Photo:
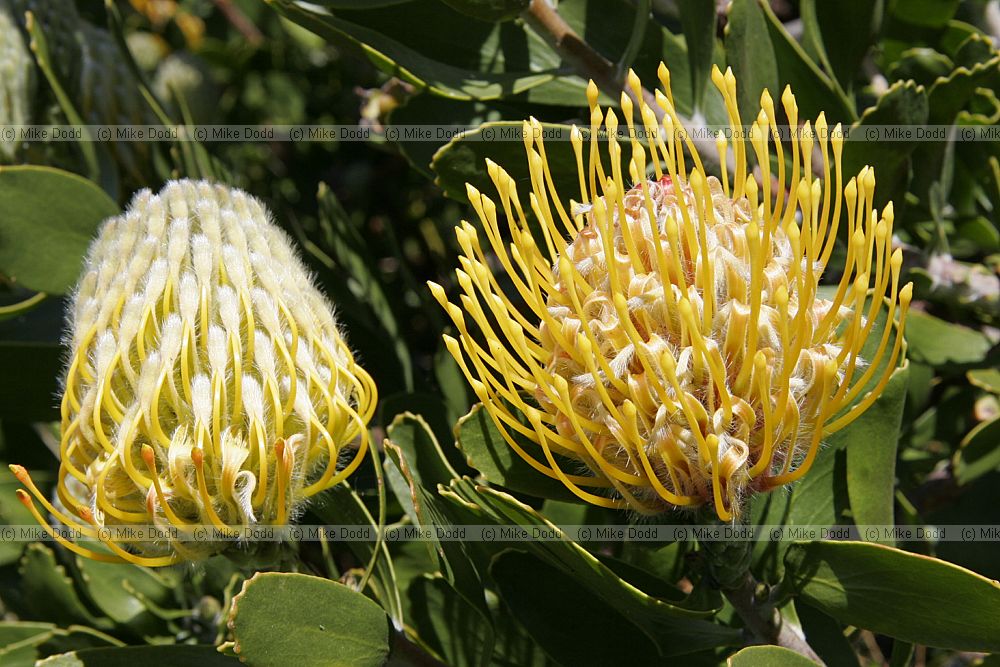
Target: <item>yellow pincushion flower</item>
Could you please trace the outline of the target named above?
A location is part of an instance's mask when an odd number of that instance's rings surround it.
[[[628,507],[645,513],[712,503],[722,521],[739,515],[747,494],[795,481],[809,470],[824,436],[848,425],[878,398],[904,350],[902,334],[912,286],[898,287],[902,253],[891,249],[893,213],[891,203],[880,213],[872,208],[875,174],[868,166],[844,185],[841,171],[842,135],[840,125],[830,131],[823,115],[798,129],[789,149],[781,143],[774,103],[765,90],[747,141],[717,139],[722,180],[708,174],[692,141],[684,133],[672,101],[668,70],[661,64],[655,111],[644,101],[637,76],[629,74],[632,97],[622,94],[621,110],[629,130],[626,182],[618,116],[597,106],[598,88],[590,83],[590,139],[573,127],[572,142],[579,174],[580,203],[564,204],[554,185],[539,124],[533,119],[523,126],[531,184],[526,202],[506,170],[488,161],[488,171],[500,197],[495,201],[469,185],[468,194],[486,237],[466,221],[458,229],[460,306],[449,302],[441,286],[429,285],[458,328],[458,337],[444,340],[507,443],[536,470],[560,481],[582,500],[606,507]],[[844,217],[848,257],[833,298],[820,298],[818,288]],[[741,130],[734,75],[714,70],[712,79],[724,97],[734,137]],[[795,98],[787,87],[781,99],[791,129],[799,126]],[[883,303],[896,326],[872,333]],[[878,339],[872,358],[861,358],[861,348],[870,335]],[[749,172],[748,150],[753,150],[762,185]],[[597,135],[606,132],[608,161],[601,160]],[[503,267],[502,280],[492,274],[490,264]],[[645,145],[635,138],[640,129],[650,139]],[[727,162],[736,166],[730,183]]]
[[[72,351],[62,403],[62,432],[56,508],[35,486],[21,466],[11,468],[50,514],[85,538],[104,541],[111,554],[58,538],[69,548],[88,557],[156,566],[208,555],[225,547],[224,542],[204,543],[204,526],[235,536],[239,528],[261,524],[286,524],[301,508],[306,499],[340,482],[358,467],[368,446],[367,423],[374,409],[377,391],[371,379],[355,362],[327,302],[310,280],[285,233],[275,226],[261,203],[239,190],[204,182],[172,181],[158,194],[141,191],[124,214],[106,221],[90,249],[70,313],[68,341]],[[152,525],[170,528],[173,537],[159,544],[129,542],[102,528]],[[45,523],[26,492],[18,492],[22,501]]]

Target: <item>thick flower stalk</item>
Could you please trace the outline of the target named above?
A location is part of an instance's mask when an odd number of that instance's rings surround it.
[[[357,469],[368,447],[367,423],[375,407],[376,389],[371,379],[355,362],[327,302],[312,283],[285,234],[273,224],[261,203],[239,190],[203,182],[182,180],[169,183],[159,194],[141,191],[124,214],[106,221],[90,249],[69,316],[68,344],[73,352],[65,378],[57,503],[49,502],[19,465],[11,468],[48,512],[86,539],[101,539],[108,552],[54,536],[74,552],[93,558],[156,566],[205,556],[225,548],[226,539],[205,542],[206,528],[228,540],[250,525],[285,525],[299,513],[306,499],[337,484]],[[168,537],[161,543],[132,543],[103,528],[162,526]],[[18,494],[42,525],[48,525],[26,492]]]
[[[504,169],[490,161],[487,169],[499,195],[497,201],[469,186],[467,194],[483,226],[463,222],[456,235],[462,250],[458,302],[450,303],[439,284],[430,287],[459,332],[444,340],[507,443],[537,471],[563,482],[578,498],[605,507],[628,507],[644,513],[711,504],[722,521],[736,518],[749,494],[796,481],[809,470],[824,437],[851,423],[879,397],[904,351],[902,334],[912,286],[899,287],[901,252],[891,250],[893,208],[873,209],[874,172],[868,166],[844,184],[841,167],[843,137],[840,126],[829,129],[823,115],[800,126],[795,98],[787,88],[780,99],[793,136],[790,147],[782,142],[774,103],[766,90],[746,141],[717,139],[722,179],[709,175],[679,120],[671,96],[668,70],[661,64],[655,110],[644,102],[638,78],[630,72],[631,95],[621,95],[621,114],[599,108],[593,82],[588,91],[591,113],[589,139],[575,127],[571,138],[579,175],[579,202],[566,203],[555,187],[537,120],[524,123],[524,139],[529,170],[527,199]],[[734,138],[742,129],[733,74],[715,71],[712,76],[725,101]],[[848,242],[839,283],[821,298],[819,284],[840,233]],[[760,184],[751,172],[750,151],[759,170]],[[888,325],[875,326],[884,306]],[[605,158],[598,137],[607,134]]]

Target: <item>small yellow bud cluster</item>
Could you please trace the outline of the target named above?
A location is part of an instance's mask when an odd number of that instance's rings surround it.
[[[672,101],[668,70],[661,64],[655,111],[644,101],[638,77],[629,75],[630,93],[620,98],[632,158],[623,157],[617,113],[600,109],[594,84],[589,89],[591,120],[589,146],[575,127],[572,135],[582,202],[565,207],[556,191],[537,120],[525,122],[524,135],[530,175],[530,221],[511,175],[490,161],[487,170],[499,194],[499,204],[470,186],[467,192],[489,243],[484,249],[478,229],[465,221],[457,231],[462,267],[457,273],[461,306],[450,303],[439,285],[430,286],[460,333],[445,341],[506,441],[536,470],[561,481],[582,500],[607,507],[628,507],[646,513],[711,503],[723,521],[737,517],[748,494],[794,481],[810,469],[823,437],[854,421],[882,393],[904,349],[902,332],[912,286],[899,287],[901,252],[891,250],[893,213],[891,203],[880,213],[873,208],[874,171],[866,167],[844,187],[841,172],[842,134],[839,126],[829,131],[823,116],[802,126],[787,155],[780,139],[773,102],[765,90],[749,136],[731,146],[735,173],[728,179],[730,147],[722,135],[717,142],[723,178],[708,175],[692,142],[683,132]],[[847,256],[841,280],[829,299],[819,298],[819,282],[833,251],[842,217],[846,220]],[[741,127],[733,74],[716,70],[712,78],[726,102],[734,137]],[[781,98],[790,126],[798,127],[798,108],[788,88]],[[900,319],[892,344],[890,323],[876,333],[874,326],[885,301],[889,323]],[[516,295],[505,292],[489,267],[499,263]],[[862,359],[861,348],[869,336],[878,339],[871,359]],[[748,170],[750,148],[761,170],[761,185]],[[597,141],[604,132],[611,164],[603,163]],[[650,140],[645,146],[636,139],[634,115]],[[505,216],[513,243],[504,242],[499,213]],[[778,188],[772,184],[771,150],[776,153]],[[822,161],[822,176],[814,178],[815,148]]]
[[[19,466],[13,470],[50,513],[88,538],[102,539],[111,554],[63,540],[67,547],[89,557],[157,565],[206,556],[224,546],[191,539],[196,526],[230,533],[255,524],[285,524],[299,511],[306,499],[340,482],[358,467],[368,446],[367,423],[374,409],[377,391],[371,379],[355,362],[327,302],[312,283],[287,238],[260,203],[243,192],[207,182],[174,181],[157,194],[139,192],[124,215],[106,220],[90,250],[69,317],[72,356],[65,380],[57,496],[63,510],[48,501]],[[176,537],[160,545],[107,539],[101,527],[139,525],[167,526]],[[19,495],[43,523],[28,494]]]

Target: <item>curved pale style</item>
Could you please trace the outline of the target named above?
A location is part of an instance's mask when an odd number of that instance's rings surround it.
[[[288,523],[306,499],[340,482],[358,467],[368,447],[367,424],[376,403],[376,385],[355,362],[327,302],[310,280],[285,233],[274,225],[262,204],[242,191],[208,183],[183,180],[169,183],[160,193],[138,192],[124,215],[106,220],[90,249],[71,310],[68,342],[72,351],[62,403],[62,433],[56,504],[50,503],[19,465],[11,468],[48,512],[84,538],[101,540],[111,552],[96,551],[54,535],[73,551],[92,558],[157,565],[206,556],[226,545],[195,540],[194,531],[207,526],[228,535],[245,526]],[[161,544],[132,544],[101,528],[154,524],[171,529],[173,537]],[[41,524],[47,523],[26,492],[18,494]]]
[[[655,110],[622,94],[623,132],[617,112],[597,106],[598,88],[590,83],[590,139],[573,127],[572,142],[579,174],[579,201],[566,203],[554,185],[539,124],[533,118],[523,126],[531,189],[519,193],[513,177],[491,161],[487,169],[499,196],[495,200],[468,185],[468,195],[482,227],[465,222],[456,231],[461,248],[458,301],[450,304],[441,285],[429,285],[459,331],[444,340],[507,443],[537,471],[559,480],[581,499],[605,507],[627,507],[647,513],[711,503],[721,520],[734,519],[749,493],[796,481],[811,467],[823,437],[851,423],[879,397],[904,351],[902,334],[912,286],[899,287],[901,252],[891,250],[893,209],[873,209],[874,172],[869,166],[843,183],[841,126],[829,129],[823,116],[799,126],[795,98],[787,87],[780,100],[791,128],[799,128],[789,145],[782,145],[773,101],[765,90],[747,141],[717,140],[723,178],[708,175],[692,142],[684,133],[671,98],[668,69],[661,64]],[[819,297],[819,283],[840,232],[848,241],[842,276],[829,299]],[[712,79],[724,97],[734,137],[741,128],[734,75],[714,70]],[[635,99],[643,99],[639,79],[631,72],[628,81]],[[760,183],[749,171],[749,151],[760,168]],[[885,303],[887,321],[898,325],[874,326]],[[607,157],[602,160],[598,134],[607,134]],[[860,355],[868,338],[874,341],[869,359]],[[643,145],[632,130],[640,130],[653,139]]]

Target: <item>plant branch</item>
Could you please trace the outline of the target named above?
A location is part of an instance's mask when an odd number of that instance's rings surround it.
[[[758,642],[780,646],[794,651],[820,664],[824,663],[806,641],[784,620],[779,611],[767,597],[759,594],[759,585],[748,570],[742,580],[735,588],[723,589],[723,593],[744,622],[746,628]]]
[[[263,43],[265,37],[249,18],[230,0],[214,0],[214,3],[230,24],[252,45],[256,47]]]
[[[614,100],[618,100],[622,92],[626,93],[638,107],[640,101],[633,91],[625,86],[623,76],[610,61],[594,49],[572,29],[547,0],[532,0],[529,6],[521,15],[528,26],[546,40],[549,45],[581,76],[594,81],[598,88]],[[715,167],[719,166],[714,140],[708,140],[706,132],[695,132],[691,139],[704,163]],[[665,112],[656,101],[655,95],[646,88],[641,88],[642,101],[652,109],[658,121],[662,122]],[[678,114],[678,118],[688,131],[704,128],[704,120],[687,118]]]

